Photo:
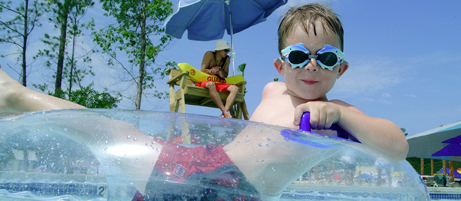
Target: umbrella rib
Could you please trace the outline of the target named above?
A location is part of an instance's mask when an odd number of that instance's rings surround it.
[[[203,3],[200,8],[195,14],[191,20],[189,22],[187,26],[188,28],[192,22],[193,22],[200,11],[202,10],[206,3],[208,3],[209,0],[207,0],[204,2]]]

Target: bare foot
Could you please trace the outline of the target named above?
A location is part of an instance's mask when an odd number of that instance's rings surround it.
[[[228,118],[232,118],[232,117],[229,112],[226,112],[222,114],[221,113],[220,117]]]

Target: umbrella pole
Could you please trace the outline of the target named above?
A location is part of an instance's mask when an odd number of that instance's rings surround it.
[[[225,2],[229,11],[230,30],[231,34],[230,33],[231,39],[231,45],[232,51],[231,53],[232,59],[233,75],[235,75],[235,53],[233,45],[233,35],[232,18],[232,12],[229,5],[230,1],[231,0],[226,0]]]

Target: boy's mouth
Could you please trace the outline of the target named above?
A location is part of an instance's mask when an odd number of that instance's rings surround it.
[[[302,80],[305,84],[309,85],[313,85],[317,83],[318,83],[318,81],[312,80]]]

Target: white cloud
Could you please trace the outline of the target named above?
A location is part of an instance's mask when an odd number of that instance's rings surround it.
[[[356,96],[364,96],[374,94],[391,88],[404,81],[404,67],[396,65],[388,58],[380,57],[368,57],[366,58],[360,58],[356,59],[352,58],[349,61],[349,68],[342,77],[338,79],[335,86],[332,91],[332,93],[339,93],[343,95]],[[383,93],[381,97],[389,97],[392,95],[388,93]]]
[[[386,93],[382,93],[381,96],[383,98],[390,98],[391,96],[391,94],[384,92]]]
[[[418,97],[414,94],[405,94],[406,97],[415,98],[416,98]]]

